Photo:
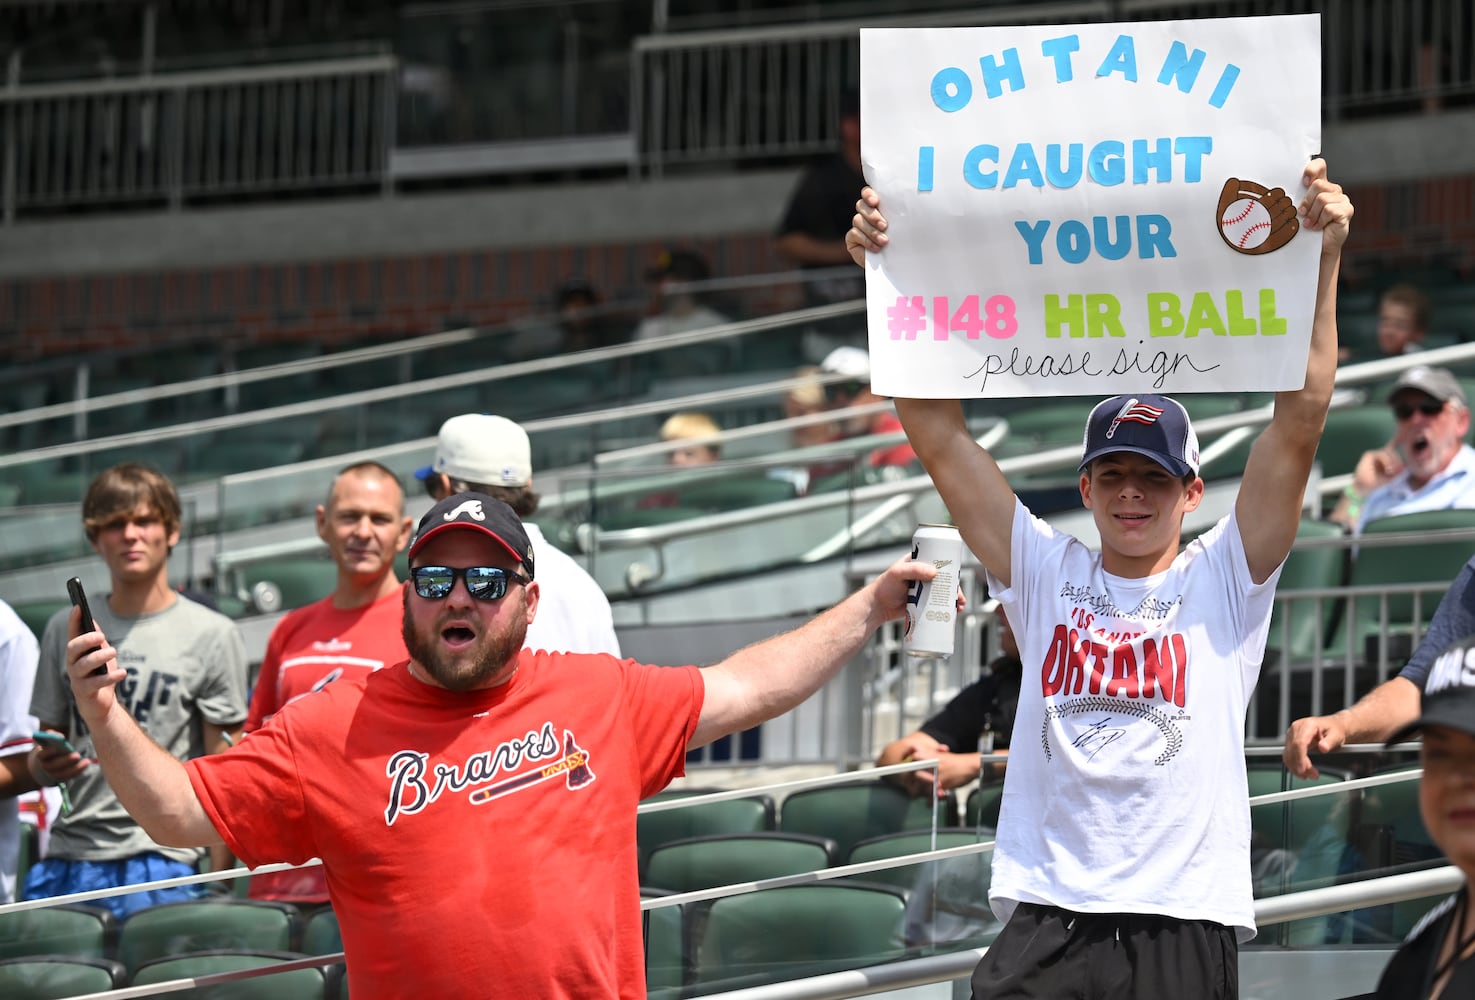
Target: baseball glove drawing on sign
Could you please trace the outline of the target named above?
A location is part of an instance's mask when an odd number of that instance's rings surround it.
[[[1269,189],[1253,181],[1230,178],[1224,184],[1218,201],[1217,214],[1219,233],[1226,244],[1239,253],[1255,255],[1269,253],[1282,247],[1294,237],[1299,229],[1295,204],[1282,188]]]

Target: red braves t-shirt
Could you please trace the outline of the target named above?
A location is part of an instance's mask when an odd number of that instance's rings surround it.
[[[400,589],[367,605],[350,609],[335,608],[330,597],[286,614],[272,631],[252,695],[245,730],[247,734],[256,731],[287,704],[315,692],[332,682],[356,678],[404,660],[408,656],[402,637],[403,593]],[[300,903],[321,903],[329,900],[322,868],[308,868],[253,876],[249,890],[249,898],[281,900]]]
[[[330,597],[285,614],[272,631],[252,695],[245,730],[251,733],[266,723],[280,708],[337,680],[356,678],[399,662],[408,656],[402,637],[403,592],[398,590],[367,605],[350,609],[335,608]]]
[[[495,689],[457,694],[422,684],[401,664],[353,681],[341,681],[295,703],[235,749],[187,764],[197,796],[229,848],[249,866],[321,857],[343,938],[354,1000],[398,995],[574,998],[645,997],[635,842],[636,804],[684,772],[685,750],[699,718],[705,688],[696,667],[651,667],[607,656],[522,650],[515,677]]]

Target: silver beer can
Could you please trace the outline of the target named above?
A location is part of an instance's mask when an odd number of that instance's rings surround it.
[[[956,620],[956,600],[962,556],[962,541],[957,528],[951,525],[921,524],[914,534],[911,558],[933,564],[939,570],[933,581],[918,581],[911,584],[904,623],[903,648],[907,654],[920,657],[948,657],[954,652]]]

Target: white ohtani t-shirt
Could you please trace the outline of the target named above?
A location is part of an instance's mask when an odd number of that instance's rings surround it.
[[[1243,749],[1244,714],[1260,670],[1279,569],[1262,585],[1251,582],[1239,530],[1233,513],[1193,541],[1163,573],[1134,580],[1105,573],[1099,555],[1071,536],[1059,534],[1018,503],[1012,528],[1011,588],[989,577],[990,593],[1002,601],[1020,647],[1024,670],[998,827],[989,901],[997,917],[1006,921],[1020,901],[1091,913],[1146,913],[1232,925],[1242,941],[1254,936],[1248,796]]]

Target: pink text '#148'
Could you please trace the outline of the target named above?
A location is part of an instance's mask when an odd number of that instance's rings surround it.
[[[1263,289],[1250,293],[1235,289],[1223,291],[1221,299],[1206,291],[1184,296],[1169,292],[1151,292],[1146,295],[1146,332],[1153,337],[1186,336],[1283,336],[1287,331],[1286,320],[1277,314],[1275,289]],[[966,295],[954,310],[949,296],[902,296],[887,308],[887,328],[892,340],[918,340],[918,335],[930,332],[931,341],[948,341],[954,334],[974,340],[984,337],[1003,340],[1012,338],[1020,329],[1012,297],[997,294],[983,301],[979,295]],[[1121,317],[1122,307],[1120,297],[1107,293],[1045,295],[1043,315],[1044,335],[1048,338],[1089,339],[1138,337],[1141,331],[1128,331]]]

